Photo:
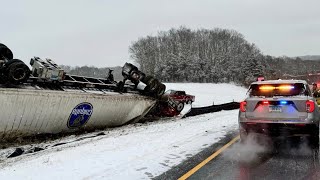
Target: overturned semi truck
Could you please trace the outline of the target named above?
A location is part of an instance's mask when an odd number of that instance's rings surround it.
[[[123,67],[122,74],[124,78],[123,81],[116,82],[103,78],[86,77],[67,74],[52,59],[42,59],[38,57],[32,58],[30,62],[31,70],[23,61],[13,58],[13,54],[7,46],[0,44],[0,141],[13,140],[18,137],[24,137],[42,134],[47,134],[66,133],[84,130],[91,130],[99,128],[112,127],[137,122],[151,110],[165,91],[166,86],[151,76],[147,76],[136,67],[130,63],[126,63]]]

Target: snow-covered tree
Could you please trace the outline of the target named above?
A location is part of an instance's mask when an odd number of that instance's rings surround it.
[[[192,30],[185,27],[159,32],[157,36],[148,36],[133,42],[129,49],[131,56],[140,66],[141,70],[148,74],[153,75],[164,81],[173,82],[228,82],[232,81],[238,83],[247,84],[254,80],[261,75],[267,78],[281,78],[283,74],[290,74],[295,75],[303,73],[319,71],[320,61],[311,61],[305,62],[300,59],[296,59],[285,57],[277,57],[266,56],[262,54],[257,46],[246,41],[243,35],[234,30],[220,29],[218,28],[210,30],[206,29]]]

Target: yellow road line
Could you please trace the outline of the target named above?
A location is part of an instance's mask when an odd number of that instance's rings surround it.
[[[192,169],[185,174],[177,180],[184,180],[188,178],[196,172],[210,161],[213,159],[226,149],[238,140],[240,139],[240,136],[239,135],[233,139],[218,150],[203,161]]]

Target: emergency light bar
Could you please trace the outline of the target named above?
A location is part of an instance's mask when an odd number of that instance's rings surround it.
[[[273,90],[277,90],[275,89],[284,90],[289,90],[294,89],[294,86],[290,85],[273,86],[267,85],[263,85],[265,86],[261,86],[260,85],[259,90],[266,90],[264,91]]]

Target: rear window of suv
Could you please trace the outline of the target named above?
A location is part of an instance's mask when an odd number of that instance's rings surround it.
[[[308,87],[305,84],[301,83],[297,83],[293,84],[252,84],[249,89],[249,96],[263,96],[267,97],[278,96],[296,96],[301,95],[310,96],[310,91]]]

